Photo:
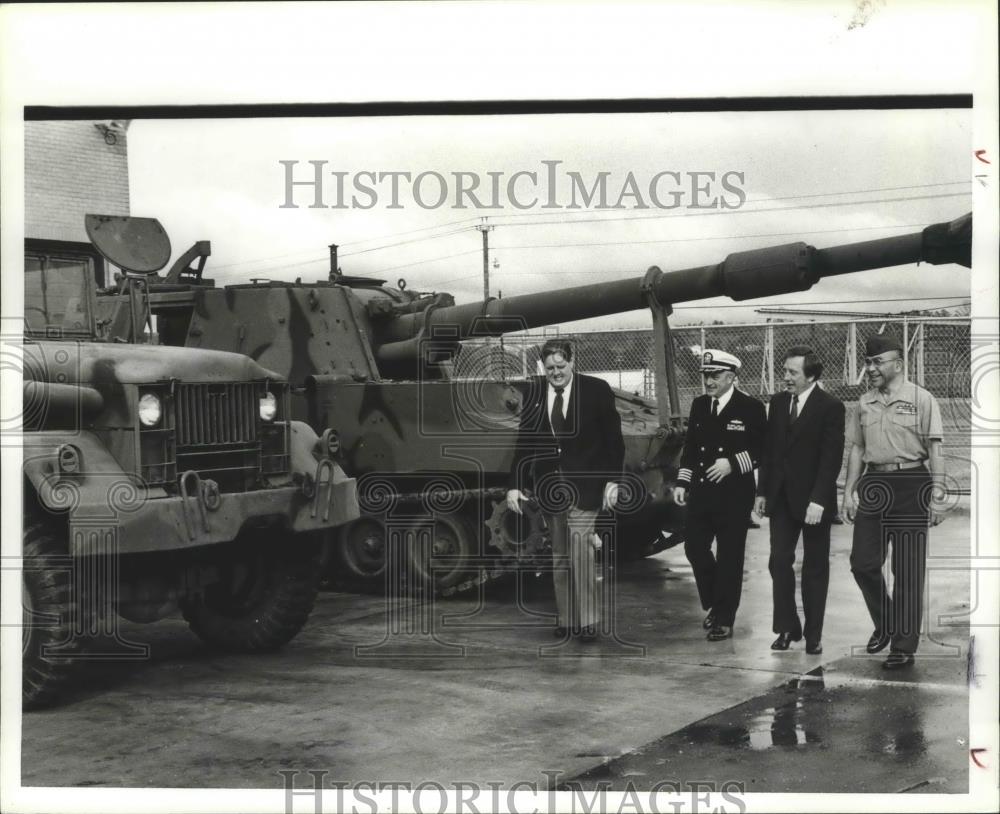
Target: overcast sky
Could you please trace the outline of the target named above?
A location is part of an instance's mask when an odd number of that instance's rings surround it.
[[[158,216],[172,238],[175,255],[200,238],[213,241],[209,273],[221,283],[247,282],[251,277],[316,280],[327,275],[329,242],[338,242],[343,272],[405,280],[412,289],[451,292],[459,303],[483,298],[481,219],[490,224],[490,294],[508,296],[638,275],[654,264],[668,270],[719,262],[730,252],[800,240],[819,247],[906,233],[970,211],[971,114],[966,110],[554,115],[135,121],[128,132],[133,215]],[[821,281],[812,291],[765,301],[772,306],[822,302],[837,310],[886,311],[937,307],[967,301],[971,285],[966,269],[922,265]],[[715,300],[676,308],[675,323],[713,319],[760,320],[751,308]],[[574,172],[590,187],[606,172],[607,201],[570,210]],[[463,172],[481,204],[491,206],[492,178],[499,179],[499,208],[478,209],[469,195],[457,201],[456,172]],[[287,199],[286,177],[312,182],[316,173],[309,161],[323,161],[322,209],[315,208],[315,187],[297,185]],[[582,322],[571,327],[647,326],[647,313]],[[402,173],[394,202],[391,176],[360,178],[375,194],[354,189],[358,172]],[[444,191],[436,175],[424,176],[414,196],[413,178],[436,172],[447,182],[447,198],[436,206]],[[614,209],[631,173],[637,183]],[[702,208],[722,196],[732,208]],[[521,175],[509,189],[510,178],[519,171],[536,173],[537,181]],[[557,175],[554,195],[548,182],[549,165]],[[345,173],[341,195],[334,172]]]

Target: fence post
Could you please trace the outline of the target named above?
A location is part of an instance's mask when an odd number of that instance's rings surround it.
[[[917,329],[916,338],[915,336],[917,354],[916,359],[916,382],[921,386],[925,386],[925,334],[926,322],[919,322]]]
[[[910,348],[909,345],[909,326],[907,317],[904,314],[903,319],[903,342],[902,342],[904,350],[903,354],[904,370],[904,378],[909,378],[909,367],[908,360]]]
[[[701,354],[703,354],[706,348],[706,334],[705,327],[701,325],[700,330],[700,342]],[[699,376],[702,386],[702,392],[704,395],[704,378],[701,376]]]
[[[848,365],[847,373],[848,377],[844,383],[853,385],[858,383],[857,360],[857,322],[851,321],[848,326],[847,346],[846,349]]]
[[[774,338],[774,325],[769,323],[765,330],[765,351],[767,354],[769,393],[775,393],[774,362],[775,349]]]

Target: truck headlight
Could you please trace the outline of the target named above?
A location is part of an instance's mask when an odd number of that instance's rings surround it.
[[[259,399],[259,415],[262,420],[270,422],[275,418],[277,411],[277,400],[273,393],[268,392]]]
[[[159,423],[162,412],[160,399],[154,393],[145,393],[140,397],[138,405],[138,414],[140,422],[145,426],[152,427]]]

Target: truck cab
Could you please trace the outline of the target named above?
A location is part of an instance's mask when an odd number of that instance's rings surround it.
[[[93,263],[26,251],[23,359],[23,705],[29,709],[54,702],[76,668],[110,640],[122,658],[143,650],[120,635],[117,618],[149,623],[180,610],[194,632],[213,647],[240,650],[275,649],[292,639],[304,625],[316,599],[325,534],[359,516],[355,483],[340,467],[338,435],[331,430],[319,435],[303,422],[290,420],[288,384],[281,376],[239,353],[158,346],[146,302],[145,279],[170,258],[169,240],[155,220],[87,216],[87,230],[96,249],[122,269],[109,308],[99,309]]]

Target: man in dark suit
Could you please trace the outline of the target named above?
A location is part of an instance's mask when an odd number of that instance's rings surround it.
[[[811,348],[800,346],[790,348],[784,361],[783,376],[785,391],[774,395],[770,402],[767,429],[759,470],[756,513],[770,516],[770,569],[773,593],[773,632],[779,634],[770,648],[782,652],[804,635],[795,600],[795,552],[800,532],[803,540],[802,601],[805,620],[806,653],[816,655],[822,653],[821,639],[828,587],[831,524],[837,512],[836,481],[844,455],[845,405],[818,385],[823,367]]]
[[[596,574],[594,552],[599,543],[593,529],[598,510],[615,508],[624,462],[624,447],[620,417],[611,387],[601,379],[574,373],[573,348],[567,340],[547,340],[540,353],[546,376],[531,380],[522,403],[517,444],[510,476],[506,502],[512,511],[522,513],[521,502],[529,499],[525,493],[530,491],[543,513],[552,539],[553,577],[558,614],[555,636],[565,639],[571,630],[587,641],[595,640],[601,616],[600,595]]]
[[[765,426],[764,405],[756,399],[736,389],[733,384],[741,365],[737,357],[721,350],[706,350],[703,354],[701,368],[706,392],[692,402],[680,467],[673,493],[675,504],[688,507],[685,528],[685,553],[692,567],[702,607],[709,612],[704,621],[709,641],[720,641],[731,637],[742,589],[744,554],[749,515],[754,503],[755,486],[753,472],[757,465]],[[711,548],[714,537],[717,549],[714,557]]]

